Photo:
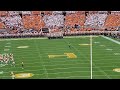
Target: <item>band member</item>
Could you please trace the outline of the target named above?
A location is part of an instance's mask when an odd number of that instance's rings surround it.
[[[13,60],[12,64],[15,68],[15,62]]]
[[[21,66],[22,64],[22,69],[24,69],[24,63],[22,61]]]
[[[69,42],[68,44],[69,48],[71,48],[71,44]]]
[[[15,75],[12,71],[11,73],[12,79],[15,79]]]

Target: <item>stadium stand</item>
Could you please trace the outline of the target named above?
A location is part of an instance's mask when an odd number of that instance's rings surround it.
[[[90,14],[86,17],[85,26],[86,26],[99,28],[103,27],[107,16],[107,14]]]
[[[13,36],[17,34],[18,36],[21,35],[33,36],[35,35],[39,36],[39,35],[43,36],[45,35],[46,37],[46,33],[58,33],[62,32],[64,36],[65,35],[77,35],[88,34],[92,32],[97,33],[100,31],[100,34],[105,32],[106,31],[118,31],[120,26],[120,12],[118,11],[112,11],[108,13],[108,11],[0,11],[0,33],[5,35],[6,34],[14,34]]]
[[[26,29],[30,29],[39,30],[46,25],[44,23],[41,16],[39,15],[24,15],[22,18],[25,30]]]
[[[62,15],[52,15],[48,16],[50,15],[45,15],[44,18],[45,26],[48,27],[55,27],[55,26],[59,27],[63,27],[64,25],[64,16]]]
[[[116,28],[120,26],[120,15],[111,14],[109,15],[108,16],[105,23],[105,27],[108,27],[108,29],[114,30],[118,29]]]

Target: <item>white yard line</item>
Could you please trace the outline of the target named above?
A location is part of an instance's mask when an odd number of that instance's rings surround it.
[[[79,50],[77,49],[72,45],[72,46],[79,54]],[[92,74],[91,76],[92,72],[90,75],[91,79],[92,78]],[[90,66],[93,66],[91,64],[90,62]],[[65,42],[69,43],[66,41],[65,41]],[[84,55],[83,56],[84,58]]]
[[[97,67],[102,73],[103,71],[103,73],[108,79],[112,79],[106,74],[108,73],[106,73],[99,67],[95,66],[95,63],[92,62],[92,65],[93,63],[95,67],[93,68]],[[85,59],[89,61],[89,59],[88,59],[86,55],[86,57],[83,55]],[[75,47],[74,48],[78,51]],[[81,54],[82,54],[82,53],[81,52]]]
[[[90,58],[91,70],[91,80],[92,78],[92,36],[91,34],[90,41]]]
[[[100,36],[106,39],[111,41],[120,45],[120,42],[110,38],[105,36]]]
[[[42,60],[40,61],[43,63],[41,63],[44,69],[46,74],[46,78],[48,78],[48,73]],[[36,49],[39,55],[40,60],[41,58],[41,57],[39,49],[34,39],[34,43],[36,47]]]

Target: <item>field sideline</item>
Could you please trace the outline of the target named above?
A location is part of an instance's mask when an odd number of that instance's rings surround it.
[[[33,74],[27,79],[76,79],[90,79],[91,75],[90,66],[90,37],[88,36],[71,36],[67,37],[64,37],[64,39],[59,39],[49,40],[46,38],[30,38],[4,39],[0,39],[0,54],[9,53],[13,53],[16,64],[16,66],[14,67],[10,65],[1,66],[0,69],[0,78],[3,79],[11,79],[11,77],[10,72],[13,71],[16,75],[18,74],[25,73],[29,73]],[[120,64],[119,60],[120,56],[120,48],[119,44],[120,42],[115,43],[115,40],[114,42],[109,39],[105,38],[102,36],[93,36],[92,43],[92,49],[93,47],[92,54],[92,58],[93,58],[92,62],[93,66],[92,77],[94,79],[118,79],[120,78],[120,74],[119,69],[116,68],[120,68]],[[21,68],[21,62],[24,62],[24,69]],[[71,47],[68,46],[68,43],[70,43]]]

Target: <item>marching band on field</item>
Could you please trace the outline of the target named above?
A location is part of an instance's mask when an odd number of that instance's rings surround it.
[[[12,53],[8,53],[10,54],[0,54],[0,63],[3,64],[8,64],[15,65],[14,58]]]

